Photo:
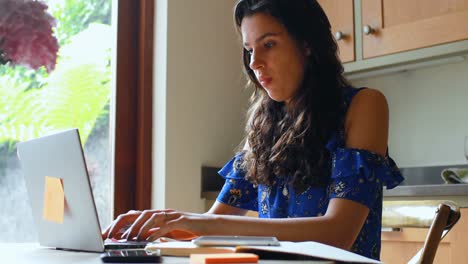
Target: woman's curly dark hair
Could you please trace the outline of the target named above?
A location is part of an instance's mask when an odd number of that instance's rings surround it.
[[[307,58],[303,82],[297,93],[287,104],[272,100],[261,86],[249,66],[250,56],[247,50],[243,49],[243,58],[244,70],[251,82],[255,87],[247,117],[245,141],[248,143],[241,165],[245,170],[247,179],[256,184],[271,185],[276,177],[291,176],[290,181],[295,189],[302,192],[310,186],[324,186],[328,182],[330,171],[330,155],[325,146],[331,135],[342,125],[344,117],[344,109],[343,88],[349,85],[343,75],[343,67],[338,56],[338,48],[331,31],[331,27],[328,19],[319,4],[314,0],[240,0],[235,7],[235,23],[239,31],[243,18],[259,13],[265,13],[272,16],[285,26],[288,32],[297,42],[306,44],[311,50],[311,55]]]

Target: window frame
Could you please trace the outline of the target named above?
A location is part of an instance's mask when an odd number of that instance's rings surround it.
[[[143,210],[151,208],[152,172],[152,143],[153,79],[154,11],[155,5],[154,0],[118,0],[116,87],[116,99],[114,157],[114,190],[113,197],[114,203],[113,218],[130,210]]]

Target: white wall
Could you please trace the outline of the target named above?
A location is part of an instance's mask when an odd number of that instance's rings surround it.
[[[463,144],[464,136],[468,136],[468,60],[458,63],[448,64],[440,66],[409,71],[390,75],[359,80],[352,82],[356,86],[366,86],[381,90],[386,96],[389,103],[390,116],[389,153],[395,159],[400,167],[440,165],[467,164],[464,157]]]
[[[221,166],[233,155],[233,150],[241,140],[248,93],[242,89],[245,82],[241,72],[240,59],[240,40],[233,27],[232,10],[235,0],[157,0],[155,41],[154,144],[153,208],[172,208],[200,212],[204,211],[204,201],[200,199],[201,165]],[[386,95],[390,106],[390,129],[389,146],[390,154],[401,167],[459,164],[466,164],[463,153],[463,139],[468,133],[468,60],[460,63],[446,65],[354,81],[354,86],[366,86],[379,89]]]
[[[202,212],[205,208],[204,201],[200,198],[201,190],[201,165],[221,166],[231,158],[242,137],[245,113],[249,94],[244,89],[245,79],[242,74],[240,55],[240,40],[233,26],[232,11],[235,0],[163,0],[157,1],[156,14],[155,90],[154,159],[153,208],[173,208],[198,212]]]

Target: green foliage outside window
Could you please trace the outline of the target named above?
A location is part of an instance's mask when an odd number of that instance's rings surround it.
[[[111,94],[111,60],[115,34],[110,22],[112,0],[43,0],[49,7],[48,12],[58,21],[54,33],[60,45],[55,69],[48,74],[44,67],[36,71],[20,66],[0,65],[0,197],[0,225],[9,227],[0,230],[0,242],[30,242],[37,241],[36,232],[28,202],[24,179],[21,173],[19,161],[16,155],[16,143],[52,132],[76,127],[80,129],[80,134],[86,158],[88,173],[99,218],[101,229],[110,223],[111,204],[109,200],[111,190],[109,138],[109,105]]]
[[[109,122],[107,117],[110,94],[110,64],[112,37],[110,22],[110,16],[111,0],[94,0],[90,1],[74,0],[64,0],[60,6],[50,8],[50,12],[58,21],[55,33],[60,43],[59,55],[55,71],[49,74],[43,69],[34,71],[21,67],[12,67],[8,65],[0,65],[0,156],[9,155],[14,150],[13,146],[17,142],[33,138],[43,134],[47,131],[52,131],[78,127],[84,144],[94,129],[101,126],[95,122]]]

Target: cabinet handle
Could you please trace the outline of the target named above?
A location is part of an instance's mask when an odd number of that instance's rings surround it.
[[[343,32],[339,31],[338,30],[335,34],[335,39],[338,41],[344,39],[346,36]]]
[[[374,33],[375,31],[371,26],[367,25],[366,24],[363,28],[363,31],[365,35],[369,35]]]

